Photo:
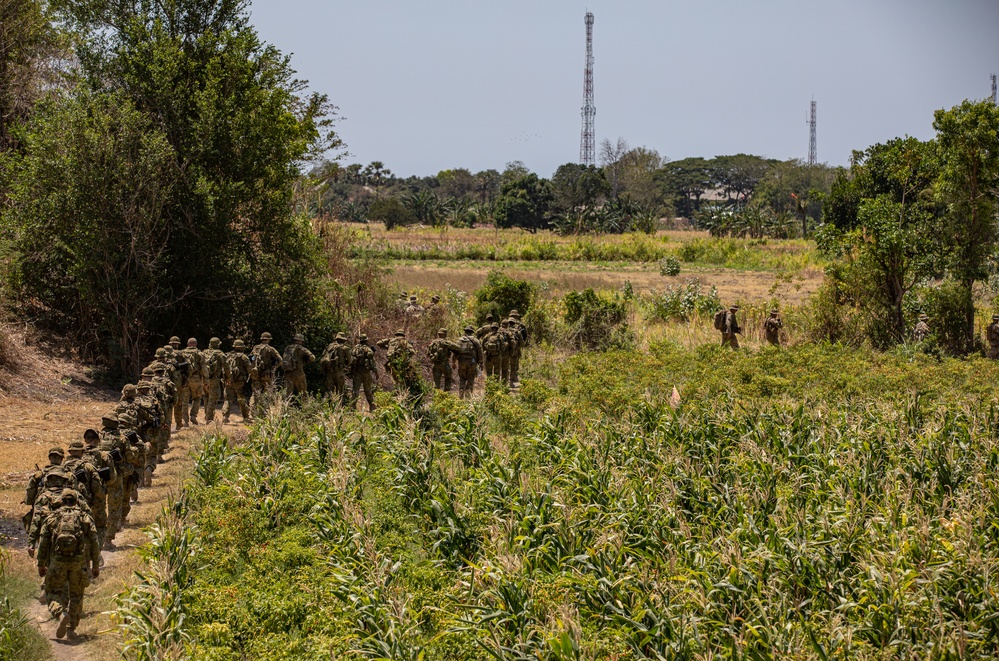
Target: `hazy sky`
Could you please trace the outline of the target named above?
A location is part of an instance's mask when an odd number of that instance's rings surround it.
[[[520,160],[542,176],[550,176],[560,164],[578,161],[585,48],[584,13],[594,12],[596,140],[624,138],[631,146],[646,146],[671,159],[745,152],[780,159],[807,157],[809,101],[818,101],[817,160],[845,166],[851,151],[904,134],[932,138],[932,111],[990,95],[990,73],[999,73],[999,0],[590,0],[396,1],[380,0],[253,0],[252,19],[262,38],[293,56],[293,65],[315,90],[326,93],[343,115],[336,128],[348,147],[347,163],[380,160],[398,176],[431,175],[448,168],[502,169],[507,161]]]

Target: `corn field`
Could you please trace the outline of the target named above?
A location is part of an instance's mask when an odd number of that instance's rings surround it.
[[[764,399],[749,405],[737,399],[683,401],[677,408],[649,397],[621,405],[613,416],[568,402],[540,407],[495,388],[475,405],[442,396],[420,411],[392,402],[368,418],[311,402],[299,410],[258,423],[245,441],[206,436],[192,481],[153,532],[149,573],[122,602],[130,658],[267,659],[488,659],[521,660],[650,659],[895,659],[995,658],[999,653],[999,603],[995,573],[999,556],[999,493],[993,477],[999,463],[999,409],[983,402],[931,401],[919,395],[802,403]]]

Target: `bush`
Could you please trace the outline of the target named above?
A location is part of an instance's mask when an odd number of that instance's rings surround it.
[[[981,347],[967,346],[965,309],[967,309],[970,292],[956,281],[946,280],[936,286],[926,288],[918,292],[916,298],[921,303],[918,307],[929,316],[930,336],[926,341],[926,349],[938,348],[951,355],[961,355]],[[913,317],[917,314],[919,310],[913,310]],[[911,322],[914,328],[916,319]]]
[[[633,339],[625,323],[626,315],[626,304],[616,296],[597,295],[591,287],[581,292],[570,292],[564,297],[565,313],[565,321],[571,326],[570,335],[573,345],[579,348],[602,350],[610,348],[624,348],[633,345]]]
[[[659,261],[660,273],[663,276],[674,276],[679,275],[681,268],[679,260],[674,256],[671,255],[664,258]]]
[[[416,222],[416,217],[400,200],[394,197],[376,199],[370,206],[367,213],[367,220],[380,221],[384,223],[386,230],[391,230],[396,227],[409,225]]]
[[[651,320],[662,321],[690,321],[695,315],[709,316],[722,309],[717,290],[713,285],[707,294],[703,292],[699,280],[694,278],[681,285],[667,287],[664,293],[660,295],[653,293],[646,317]]]
[[[516,309],[522,315],[526,315],[530,307],[534,291],[533,285],[526,281],[513,279],[498,271],[491,271],[488,276],[485,285],[475,292],[476,305],[475,310],[476,323],[483,324],[487,316],[491,314],[497,319],[505,318],[511,310]]]

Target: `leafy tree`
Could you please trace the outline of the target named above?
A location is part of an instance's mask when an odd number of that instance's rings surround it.
[[[699,156],[668,162],[660,171],[660,184],[666,197],[672,199],[678,213],[689,218],[700,208],[700,199],[706,191],[712,187],[712,175],[707,161]]]
[[[552,196],[549,182],[539,178],[534,172],[504,183],[493,215],[498,227],[518,227],[534,232],[547,226],[549,213],[552,202]]]
[[[440,203],[435,193],[428,190],[422,190],[405,197],[404,204],[416,222],[423,224],[436,226],[439,219],[439,211]]]
[[[777,161],[765,159],[757,156],[742,154],[738,154],[730,156],[717,156],[710,164],[713,180],[719,188],[723,189],[729,197],[735,195],[736,206],[742,206],[747,203],[768,171]]]
[[[476,186],[476,182],[475,178],[470,171],[464,168],[455,168],[457,169],[443,170],[437,174],[437,178],[440,183],[439,193],[441,197],[448,198],[465,199],[469,199],[473,196]]]
[[[293,196],[300,163],[339,144],[330,124],[332,109],[322,95],[302,96],[304,83],[295,79],[287,57],[261,41],[247,22],[246,3],[239,0],[180,0],[154,4],[143,0],[65,0],[63,17],[79,32],[79,103],[95,105],[95,113],[108,113],[103,105],[109,98],[145,116],[147,129],[166,140],[169,149],[156,151],[170,158],[169,167],[156,167],[157,182],[142,180],[116,159],[127,159],[130,152],[119,150],[108,156],[108,175],[125,178],[94,185],[134,191],[131,201],[137,206],[147,187],[166,192],[161,214],[170,239],[156,261],[156,285],[171,296],[129,322],[137,326],[126,335],[140,338],[151,329],[163,334],[223,335],[261,326],[281,335],[332,322],[314,316],[320,312],[317,244],[307,225],[291,213]],[[21,267],[32,268],[40,245],[74,238],[61,232],[73,221],[91,227],[106,211],[94,203],[76,214],[56,201],[57,194],[47,189],[32,192],[53,216],[42,229],[49,231],[21,245],[36,252],[23,253]],[[81,308],[62,307],[56,292],[35,278],[21,280],[20,300],[36,302],[65,314],[61,326],[81,338],[93,320]],[[58,162],[69,148],[56,129],[52,141],[35,138],[13,185],[28,192],[33,184],[25,178],[46,163]],[[62,283],[62,290],[78,285],[86,259],[69,244],[64,259],[46,262],[49,282]],[[14,227],[30,226],[25,199],[11,216]],[[88,309],[102,306],[100,292],[79,287]],[[70,115],[81,123],[87,111],[77,109]],[[116,211],[109,222],[121,224],[124,212]],[[139,120],[119,118],[122,125],[139,126]],[[104,354],[114,357],[118,349],[108,345]],[[96,150],[97,144],[82,143],[81,150]],[[115,234],[118,247],[132,244]],[[85,224],[79,213],[93,214]]]
[[[664,161],[657,151],[641,147],[636,147],[625,152],[614,166],[617,172],[619,187],[617,198],[627,196],[632,203],[643,206],[658,205],[662,203],[663,199],[662,191],[658,181],[658,173]]]
[[[620,136],[614,144],[609,139],[605,139],[601,142],[600,151],[600,162],[605,171],[606,176],[610,184],[610,194],[612,199],[617,199],[620,192],[621,186],[620,177],[623,166],[622,159],[629,149],[628,143]]]
[[[965,312],[966,336],[969,349],[975,342],[975,311],[971,293],[974,282],[987,276],[987,260],[995,250],[997,238],[997,205],[999,201],[999,108],[990,101],[966,101],[952,109],[935,111],[933,123],[940,149],[940,176],[937,184],[941,201],[947,205],[946,222],[942,225],[952,246],[950,267],[955,277],[967,291]]]
[[[499,193],[501,180],[501,176],[499,172],[493,169],[488,169],[474,174],[475,184],[475,196],[480,203],[486,203],[493,202]]]
[[[552,178],[551,185],[554,208],[563,213],[577,208],[596,205],[599,199],[609,194],[610,188],[603,169],[574,163],[567,163],[558,168]]]
[[[368,220],[382,221],[388,231],[396,227],[409,225],[416,222],[416,216],[401,201],[394,197],[389,197],[385,198],[378,198],[373,202],[367,212]]]

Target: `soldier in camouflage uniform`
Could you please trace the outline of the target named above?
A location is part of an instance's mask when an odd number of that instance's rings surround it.
[[[737,318],[738,306],[731,306],[725,315],[724,325],[722,329],[722,340],[721,347],[729,346],[734,349],[739,349],[739,343],[737,335],[742,333]]]
[[[520,362],[523,348],[526,344],[527,340],[527,333],[526,326],[520,322],[520,314],[516,309],[510,310],[510,326],[514,333],[516,341],[511,351],[510,366],[510,378],[509,380],[511,387],[519,383],[519,374]]]
[[[927,322],[929,318],[926,314],[920,314],[918,318],[919,320],[913,331],[913,338],[916,343],[926,340],[930,333],[930,329]]]
[[[999,314],[994,314],[992,317],[992,322],[988,327],[986,333],[986,337],[989,347],[988,357],[993,360],[999,359]]]
[[[233,342],[233,350],[226,356],[225,387],[226,400],[223,410],[223,423],[228,423],[233,406],[238,406],[243,422],[250,422],[250,415],[245,393],[245,386],[250,377],[251,367],[249,357],[244,353],[245,346],[242,340],[238,339]]]
[[[47,474],[40,492],[35,501],[30,527],[27,532],[29,557],[34,557],[43,524],[46,518],[54,509],[58,508],[63,493],[69,491],[79,494],[77,489],[80,485],[75,476],[64,467],[60,466]],[[89,508],[81,498],[81,507],[86,508],[89,514]]]
[[[452,391],[453,373],[451,364],[453,356],[457,356],[460,350],[458,344],[447,339],[447,328],[441,328],[438,332],[438,337],[428,346],[428,354],[432,367],[432,375],[435,388],[448,392]]]
[[[358,336],[358,344],[353,348],[351,361],[352,377],[352,406],[356,404],[362,388],[370,411],[375,411],[375,405],[373,393],[378,376],[374,350],[369,344],[365,333]]]
[[[337,333],[334,342],[328,345],[320,360],[320,364],[324,372],[326,391],[332,395],[334,401],[346,406],[348,399],[346,387],[346,378],[350,370],[351,356],[352,352],[350,347],[347,343],[347,337],[342,333]]]
[[[220,350],[221,340],[217,337],[212,337],[209,342],[209,348],[203,352],[203,356],[207,373],[205,388],[205,412],[206,422],[214,422],[215,411],[223,397],[224,393],[223,381],[226,367],[226,354]]]
[[[492,314],[488,314],[486,318],[486,323],[475,331],[475,337],[481,341],[485,336],[492,332],[492,327],[494,324],[494,317]]]
[[[99,545],[103,548],[105,538],[107,522],[107,485],[116,479],[114,463],[108,452],[99,449],[99,435],[94,429],[88,429],[84,434],[84,440],[87,446],[84,451],[84,456],[88,462],[96,468],[101,481],[101,491],[95,495],[91,508],[91,512],[97,529]]]
[[[416,367],[412,362],[416,352],[413,346],[405,337],[405,331],[400,329],[396,331],[393,338],[382,340],[377,345],[387,348],[386,367],[393,380],[396,389],[408,391],[411,396],[417,396],[419,392],[419,379]]]
[[[39,576],[45,577],[45,597],[51,616],[61,618],[55,635],[60,639],[68,634],[72,637],[79,623],[83,610],[84,589],[89,583],[88,574],[96,579],[100,574],[100,550],[95,525],[90,515],[78,506],[78,498],[74,492],[68,491],[62,495],[60,507],[48,516],[42,526],[39,538],[37,563]]]
[[[122,435],[122,431],[119,427],[119,417],[113,410],[102,417],[102,429],[100,435],[99,449],[108,454],[114,465],[114,475],[111,481],[105,483],[107,494],[107,517],[104,544],[104,548],[112,548],[115,537],[122,524],[122,513],[126,496],[126,479],[130,476],[131,466],[127,459],[127,450],[128,442]]]
[[[129,410],[118,413],[119,428],[127,443],[125,450],[126,460],[131,468],[126,471],[125,488],[125,498],[122,505],[121,520],[122,528],[131,509],[131,503],[139,501],[138,488],[143,479],[149,447],[139,433],[140,423]]]
[[[51,448],[48,453],[49,464],[39,470],[36,463],[36,471],[29,479],[24,499],[22,502],[25,507],[25,511],[22,517],[22,522],[26,532],[29,530],[31,523],[35,501],[44,484],[44,479],[48,473],[57,468],[63,463],[65,455],[64,450],[60,447],[56,446]]]
[[[405,308],[404,313],[407,319],[407,324],[411,323],[421,317],[425,310],[417,301],[417,297],[414,295],[409,296],[409,302]]]
[[[180,394],[181,412],[185,425],[193,424],[198,425],[198,416],[202,398],[206,395],[205,391],[208,375],[208,370],[203,353],[197,347],[197,338],[189,338],[186,348],[180,352],[182,361],[188,363],[187,388],[181,388]]]
[[[253,393],[253,405],[257,415],[261,415],[265,407],[265,399],[269,400],[274,390],[274,381],[276,370],[281,366],[282,358],[275,348],[270,345],[273,336],[268,332],[263,332],[260,338],[260,343],[254,346],[250,355],[251,371],[250,375]]]
[[[764,330],[765,340],[772,346],[781,346],[780,334],[783,324],[777,309],[772,309],[769,318],[764,321]]]
[[[141,473],[140,485],[149,488],[152,484],[152,478],[160,452],[159,448],[162,436],[162,418],[166,415],[162,400],[158,392],[154,392],[152,382],[143,379],[137,384],[138,394],[137,400],[141,402],[144,409],[148,410],[152,418],[147,431],[142,435],[146,447],[144,468]]]
[[[282,367],[284,371],[285,387],[290,397],[307,394],[307,382],[304,370],[305,366],[315,361],[315,356],[304,346],[305,336],[299,333],[294,335],[292,344],[287,346],[282,357]]]
[[[489,332],[482,339],[482,348],[485,355],[485,374],[487,378],[493,376],[499,377],[501,373],[502,354],[506,351],[506,338],[500,331],[499,324],[493,323]]]
[[[97,468],[85,455],[85,443],[81,440],[74,440],[68,446],[70,457],[64,462],[63,466],[74,475],[78,483],[77,490],[93,513],[96,502],[100,500],[101,496],[106,496],[106,492]]]
[[[474,335],[475,331],[472,326],[465,326],[464,334],[456,343],[458,347],[457,356],[459,384],[459,397],[468,399],[473,394],[475,380],[480,366],[483,362],[483,350],[480,342]]]
[[[505,383],[510,384],[511,361],[513,352],[517,341],[517,334],[515,330],[511,328],[509,319],[504,319],[500,325],[500,332],[504,339],[504,349],[501,355],[500,362],[500,368],[501,380]]]
[[[183,412],[187,409],[183,402],[183,393],[187,391],[187,406],[189,406],[189,389],[188,380],[190,369],[189,364],[181,358],[180,354],[174,349],[174,343],[179,347],[179,338],[175,336],[171,338],[171,344],[164,347],[165,355],[161,360],[168,366],[167,372],[175,386],[176,394],[173,415],[175,429],[179,430],[186,425]]]

